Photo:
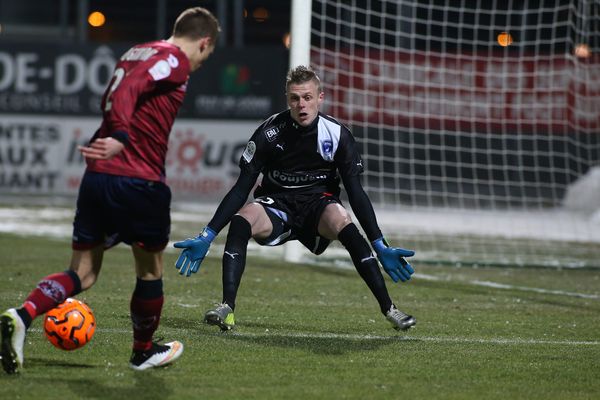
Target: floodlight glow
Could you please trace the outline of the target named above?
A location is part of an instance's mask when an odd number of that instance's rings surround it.
[[[576,46],[574,50],[575,55],[579,58],[587,58],[591,56],[591,52],[589,47],[586,43],[581,43]]]
[[[254,10],[252,15],[256,22],[263,22],[267,20],[269,18],[270,14],[268,10],[263,7],[259,7]]]
[[[513,43],[513,39],[511,34],[507,32],[501,32],[497,37],[497,41],[500,46],[505,47],[509,46]]]
[[[99,11],[95,11],[91,13],[90,13],[88,17],[88,22],[91,26],[96,27],[100,27],[104,25],[106,21],[106,19],[103,13]]]
[[[288,32],[284,34],[282,38],[283,43],[286,48],[289,49],[291,44],[291,36],[289,32]]]

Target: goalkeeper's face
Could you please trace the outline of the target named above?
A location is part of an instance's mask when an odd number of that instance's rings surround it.
[[[287,91],[287,102],[291,112],[291,117],[301,126],[308,126],[314,121],[318,114],[320,106],[323,100],[324,95],[313,80],[306,82],[297,84],[293,83],[289,84]]]

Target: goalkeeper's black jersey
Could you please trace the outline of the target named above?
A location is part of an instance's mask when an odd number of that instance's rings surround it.
[[[354,139],[348,128],[331,117],[321,113],[309,127],[302,127],[291,118],[290,111],[286,110],[269,118],[258,127],[248,142],[239,164],[242,171],[253,175],[263,173],[262,181],[255,192],[255,197],[284,192],[295,192],[310,193],[327,192],[338,195],[340,191],[340,177],[357,176],[363,172],[363,164]]]

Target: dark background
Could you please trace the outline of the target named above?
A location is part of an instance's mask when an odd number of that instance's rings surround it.
[[[290,30],[290,0],[0,0],[0,52],[12,59],[25,52],[38,55],[35,67],[52,67],[55,57],[75,52],[90,61],[106,45],[116,55],[132,44],[168,37],[175,18],[184,9],[195,6],[205,6],[217,16],[223,28],[217,48],[196,79],[192,78],[182,115],[190,118],[249,119],[261,120],[285,107],[283,85],[290,55],[284,41]],[[350,122],[350,127],[363,147],[373,188],[382,185],[405,194],[400,201],[416,204],[449,204],[471,198],[481,206],[530,206],[553,206],[561,203],[566,187],[600,162],[600,136],[597,132],[579,131],[577,126],[562,134],[544,130],[526,132],[482,130],[460,131],[439,129],[415,130],[413,126],[396,126],[392,131]],[[342,54],[348,38],[356,48],[373,48],[378,45],[430,55],[454,53],[496,58],[498,63],[533,55],[565,57],[573,63],[578,63],[588,75],[582,82],[594,83],[594,68],[600,52],[600,1],[584,0],[432,0],[385,2],[374,0],[340,0],[338,4],[370,7],[368,12],[355,12],[346,7],[335,7],[313,0],[313,23],[328,34],[345,39],[334,43]],[[587,43],[593,55],[588,62],[568,56],[578,43]],[[86,23],[87,15],[94,10],[102,11],[108,19],[104,27],[92,28]],[[53,86],[40,75],[27,78],[39,84],[38,95],[53,95]],[[495,38],[502,31],[509,31],[515,40],[515,46],[499,49]],[[245,111],[235,105],[252,103],[252,96],[262,96],[256,103],[268,100],[269,106]],[[198,96],[224,104],[234,104],[230,107],[198,107]],[[17,84],[0,89],[0,98],[5,95],[21,96]],[[328,35],[312,46],[327,49],[334,45]],[[0,113],[44,113],[38,110],[0,109]],[[386,169],[402,172],[394,178],[379,180]],[[91,94],[84,90],[79,93],[86,105]],[[373,145],[371,139],[381,136],[385,145]],[[87,108],[80,114],[94,114],[93,108]],[[373,192],[376,202],[388,202]],[[0,83],[5,72],[0,61]],[[364,30],[364,24],[378,29]],[[422,193],[422,198],[415,198],[413,193]],[[380,164],[381,157],[391,161]]]

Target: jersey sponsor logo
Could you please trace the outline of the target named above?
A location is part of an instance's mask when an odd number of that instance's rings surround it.
[[[271,142],[276,138],[279,132],[279,128],[278,127],[274,127],[265,131],[265,135],[268,141]]]
[[[176,56],[175,56],[172,54],[170,54],[167,59],[168,64],[173,68],[177,68],[179,65],[179,61]]]
[[[275,147],[281,150],[281,151],[285,151],[284,147],[284,143],[279,143],[278,145],[277,143]]]
[[[242,156],[247,163],[250,163],[253,158],[256,151],[256,145],[253,141],[249,141],[242,155]]]
[[[171,67],[167,61],[165,60],[159,60],[148,71],[155,81],[160,80],[165,78],[169,76],[171,72]]]
[[[273,170],[268,173],[268,177],[274,182],[280,186],[285,188],[304,187],[311,186],[324,180],[327,179],[327,175],[321,172],[307,173],[296,174],[277,170]]]

